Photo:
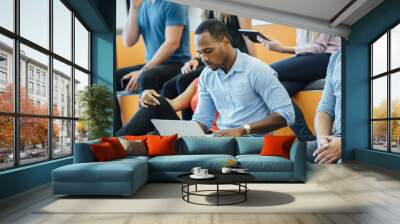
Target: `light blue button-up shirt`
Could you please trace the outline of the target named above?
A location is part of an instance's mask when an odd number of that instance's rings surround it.
[[[202,72],[199,79],[199,89],[198,91],[199,99],[197,107],[192,119],[203,124],[208,128],[211,128],[217,110],[220,113],[217,121],[217,127],[221,130],[241,127],[245,124],[249,124],[264,119],[274,112],[278,113],[286,120],[288,125],[293,125],[295,118],[293,106],[290,98],[287,92],[277,78],[277,73],[270,66],[259,60],[237,50],[236,60],[227,75],[221,68],[215,71],[207,67]]]
[[[327,68],[327,72],[324,89],[321,98],[317,111],[320,112],[324,112],[328,114],[334,119],[335,128],[334,135],[340,137],[341,135],[341,52],[340,50],[335,53],[331,55],[329,63]]]

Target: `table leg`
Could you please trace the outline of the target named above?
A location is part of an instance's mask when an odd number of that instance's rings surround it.
[[[197,184],[195,184],[195,192],[197,192],[198,191]]]
[[[217,206],[219,206],[219,184],[217,184]]]

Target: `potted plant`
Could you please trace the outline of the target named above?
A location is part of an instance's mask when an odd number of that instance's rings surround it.
[[[112,99],[113,101],[112,93],[109,88],[104,85],[100,84],[96,84],[87,87],[79,93],[79,106],[81,110],[81,118],[83,122],[81,120],[80,124],[84,124],[87,128],[88,134],[88,139],[91,140],[111,135],[108,131],[112,124]]]

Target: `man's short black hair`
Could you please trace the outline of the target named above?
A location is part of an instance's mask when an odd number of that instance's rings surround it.
[[[231,37],[226,27],[221,21],[214,19],[207,19],[200,24],[195,31],[195,35],[203,34],[204,33],[208,32],[212,38],[218,40],[222,40],[224,36],[225,37],[228,38],[231,43],[232,41]]]

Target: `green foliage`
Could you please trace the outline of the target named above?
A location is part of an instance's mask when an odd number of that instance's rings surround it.
[[[104,85],[99,84],[95,84],[90,87],[86,87],[84,90],[79,93],[80,97],[79,105],[82,109],[82,113],[81,117],[84,121],[87,126],[89,134],[89,140],[96,139],[102,137],[109,136],[109,133],[106,131],[112,126],[112,100],[113,102],[112,92]]]

